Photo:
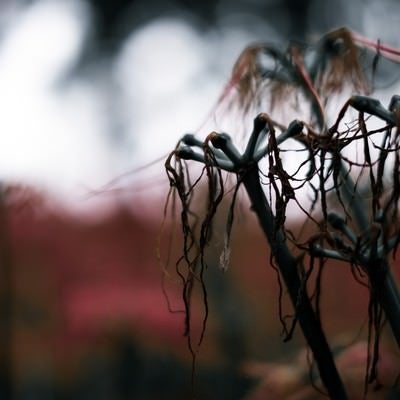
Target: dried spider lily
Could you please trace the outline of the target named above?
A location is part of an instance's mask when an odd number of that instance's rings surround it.
[[[370,93],[372,85],[367,79],[362,63],[363,54],[372,46],[371,42],[362,41],[360,36],[353,33],[344,27],[326,34],[317,44],[311,46],[292,44],[284,51],[269,43],[256,43],[246,48],[240,55],[233,68],[231,76],[217,104],[227,101],[229,105],[237,104],[245,114],[253,108],[259,108],[266,100],[272,112],[278,105],[287,107],[288,99],[293,98],[292,103],[295,109],[299,107],[299,93],[303,93],[314,105],[318,109],[317,113],[323,114],[325,106],[333,94],[341,93],[344,88],[350,89],[357,93]],[[393,57],[394,50],[381,47],[387,51],[381,54],[389,54]],[[382,49],[377,43],[375,49]],[[318,122],[322,122],[322,115]]]
[[[228,216],[221,263],[224,269],[228,266],[230,249],[229,244],[234,215],[233,210],[239,185],[243,183],[271,248],[271,264],[279,271],[278,278],[285,282],[295,311],[290,326],[286,326],[287,316],[283,315],[279,301],[279,313],[286,340],[290,339],[298,322],[302,329],[319,367],[322,379],[330,395],[345,399],[346,395],[334,365],[321,325],[320,301],[322,288],[322,275],[328,258],[338,259],[349,264],[354,278],[369,289],[368,324],[368,352],[365,382],[365,393],[368,385],[378,380],[379,346],[385,315],[400,346],[400,297],[390,275],[387,258],[390,251],[395,252],[400,240],[400,227],[397,221],[400,197],[399,114],[399,98],[394,96],[388,110],[376,100],[363,96],[352,96],[339,112],[336,122],[328,129],[325,116],[326,105],[331,95],[349,86],[363,94],[370,89],[361,66],[361,52],[374,46],[347,30],[340,29],[324,36],[315,46],[303,47],[292,45],[284,52],[271,45],[255,44],[243,52],[233,69],[232,77],[219,101],[227,99],[234,91],[240,106],[247,113],[253,105],[261,104],[263,96],[270,96],[270,107],[282,102],[281,94],[288,90],[302,93],[310,105],[312,118],[308,123],[293,122],[286,128],[263,113],[255,119],[254,128],[244,153],[240,154],[226,134],[211,133],[203,143],[187,136],[170,156],[166,166],[171,185],[178,193],[182,203],[181,221],[184,238],[183,255],[177,264],[177,272],[181,275],[184,286],[183,299],[186,310],[186,333],[189,339],[189,347],[195,357],[195,350],[191,343],[190,308],[194,284],[201,284],[205,311],[199,345],[203,337],[208,314],[207,293],[203,275],[207,266],[204,255],[212,234],[212,223],[225,193],[222,169],[235,174],[238,178]],[[285,228],[288,202],[295,202],[305,214],[307,220],[315,225],[317,233],[302,242]],[[288,175],[281,160],[279,144],[288,138],[294,138],[303,145],[308,157],[294,173]],[[191,196],[194,188],[204,176],[208,184],[208,203],[204,217],[191,222]],[[199,161],[205,165],[199,177],[191,184],[183,164],[186,159]],[[352,143],[360,143],[364,160],[360,163],[343,156],[343,150]],[[309,211],[297,198],[297,191],[308,185],[312,190],[313,198]],[[364,172],[371,191],[371,201],[365,203],[359,193],[359,181]],[[359,110],[359,118],[343,131],[342,126],[349,107]],[[373,130],[368,126],[366,113],[379,117],[387,125]],[[382,177],[389,155],[395,160],[388,184]],[[375,48],[379,54],[395,56],[394,52],[378,43]],[[316,275],[314,292],[309,296],[307,286],[312,275]],[[257,166],[262,156],[267,158],[267,172],[262,172]],[[344,214],[344,218],[331,212],[329,202],[336,198],[335,210]],[[301,252],[294,258],[285,242],[289,242]],[[262,62],[262,55],[274,60],[273,68],[265,66]],[[268,179],[268,191],[261,187],[260,175]],[[351,171],[357,167],[360,171],[358,177],[353,183]],[[311,214],[318,205],[321,216],[316,218]],[[349,222],[359,227],[357,233],[350,230]],[[371,147],[378,149],[378,156],[372,157]],[[269,138],[266,145],[260,139],[267,134]],[[383,135],[383,139],[378,146],[375,139]],[[307,164],[310,168],[305,175],[302,170]],[[276,127],[282,132],[279,136],[275,134]],[[394,221],[394,226],[388,226],[388,220]],[[181,270],[183,260],[186,270]],[[177,162],[172,167],[171,159]]]

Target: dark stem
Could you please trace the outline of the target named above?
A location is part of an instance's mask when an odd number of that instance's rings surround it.
[[[380,265],[372,265],[371,268],[381,268],[383,276],[382,279],[370,279],[377,296],[379,302],[384,311],[398,346],[400,347],[400,303],[398,291],[395,283],[390,271],[388,263],[384,260]]]
[[[386,259],[374,261],[368,260],[363,266],[367,272],[369,277],[371,287],[384,311],[398,346],[400,347],[400,297],[396,283],[390,270],[390,267]],[[341,191],[359,230],[365,232],[369,227],[369,222],[365,210],[367,209],[364,200],[358,193],[357,188],[349,174],[345,172],[343,165],[341,167],[341,176],[343,180],[343,184],[341,187]],[[380,268],[380,275],[375,274],[376,269]]]
[[[310,300],[306,292],[302,291],[302,284],[297,269],[297,264],[295,259],[287,247],[281,230],[276,230],[275,225],[274,216],[260,183],[257,164],[253,167],[245,172],[241,178],[252,204],[252,209],[255,213],[272,250],[278,267],[286,286],[293,305],[296,309],[298,321],[318,367],[321,379],[331,399],[347,399],[347,395],[342,381],[336,368],[334,361],[333,356],[322,328],[321,324],[314,311]],[[301,296],[300,303],[298,297],[301,292]]]

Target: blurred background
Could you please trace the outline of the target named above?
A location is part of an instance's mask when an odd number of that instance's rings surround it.
[[[183,313],[169,313],[161,283],[162,269],[156,257],[158,247],[164,260],[167,256],[167,239],[157,246],[168,183],[162,166],[165,158],[185,131],[201,135],[222,126],[209,116],[243,47],[254,41],[276,42],[286,46],[289,40],[306,40],[343,25],[373,39],[399,47],[400,2],[392,0],[338,0],[329,2],[285,0],[217,1],[158,0],[0,0],[0,320],[0,399],[69,399],[190,399],[192,362],[183,333]],[[242,210],[240,233],[234,230],[232,267],[225,275],[218,268],[218,254],[208,273],[210,318],[206,336],[197,358],[194,388],[199,399],[241,399],[251,395],[260,377],[269,376],[270,398],[276,385],[289,387],[292,381],[307,381],[307,376],[285,369],[285,363],[300,359],[303,343],[300,333],[289,343],[282,344],[278,319],[278,286],[275,273],[269,266],[265,242],[253,219]],[[348,280],[348,271],[333,267],[327,274],[331,289],[323,297],[328,335],[340,345],[351,342],[365,322],[366,290]],[[172,309],[182,310],[180,285],[172,279],[167,287]],[[179,254],[179,238],[172,245],[171,260]],[[165,231],[174,230],[167,219]],[[300,221],[290,221],[295,229]]]

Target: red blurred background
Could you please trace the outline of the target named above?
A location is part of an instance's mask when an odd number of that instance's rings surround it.
[[[181,251],[179,228],[167,219],[160,238],[163,205],[155,203],[151,208],[154,212],[150,218],[137,205],[111,201],[96,214],[69,209],[46,194],[22,186],[4,189],[1,206],[2,267],[1,272],[1,303],[4,329],[1,333],[3,346],[2,361],[12,380],[16,396],[24,398],[33,393],[38,398],[91,398],[97,396],[108,399],[149,398],[189,398],[192,389],[191,378],[192,362],[184,332],[184,314],[169,312],[162,286],[163,267],[156,255],[160,251],[162,261],[166,261],[170,231],[175,235],[171,250],[171,264],[165,286],[172,308],[182,311],[181,286],[174,272],[174,263]],[[227,272],[223,272],[218,265],[224,206],[214,232],[216,240],[208,250],[206,279],[210,312],[204,343],[200,346],[196,362],[195,387],[197,393],[205,398],[243,398],[259,380],[267,379],[267,390],[279,387],[277,398],[284,398],[286,383],[294,373],[286,367],[295,365],[304,345],[301,333],[297,332],[289,343],[283,343],[278,315],[278,286],[276,273],[269,264],[269,253],[263,236],[244,202],[239,208],[232,239],[232,262]],[[335,349],[345,348],[353,342],[362,343],[366,338],[367,290],[353,280],[349,266],[339,263],[326,265],[323,280],[322,307],[324,327]],[[309,387],[308,364],[303,360],[290,387]],[[196,294],[193,330],[195,338],[201,328],[203,307],[201,295]],[[356,375],[361,386],[365,370],[364,359]],[[291,307],[284,301],[285,312],[291,313]],[[300,223],[293,223],[292,230],[300,228]],[[384,343],[391,348],[390,336]]]
[[[303,399],[323,396],[311,388],[304,341],[297,329],[291,342],[283,343],[278,313],[279,286],[276,273],[269,264],[268,246],[245,202],[238,208],[232,236],[232,259],[227,272],[218,267],[227,207],[226,203],[217,217],[213,241],[207,252],[208,268],[205,275],[210,310],[205,337],[196,357],[194,380],[192,359],[184,332],[182,285],[176,275],[174,264],[182,252],[178,210],[175,221],[168,217],[162,230],[163,198],[168,189],[161,158],[149,168],[143,167],[174,148],[176,140],[187,130],[197,131],[218,97],[240,52],[251,41],[286,43],[290,40],[302,41],[343,25],[381,42],[398,45],[397,2],[364,0],[320,2],[312,0],[242,1],[133,1],[5,0],[0,3],[0,213],[0,398],[26,400],[81,399],[85,400],[172,399],[242,399]],[[355,282],[347,265],[331,262],[324,268],[322,302],[323,323],[349,386],[359,394],[364,385],[368,291]],[[382,381],[389,386],[399,365],[390,335],[385,330]],[[200,292],[196,292],[193,302],[193,338],[199,337],[205,305]],[[382,76],[377,73],[377,89],[389,86],[384,66]],[[299,230],[304,221],[291,220],[290,229]],[[102,187],[103,182],[125,173],[124,178]],[[284,295],[284,313],[293,312]],[[167,278],[162,274],[170,250]],[[242,122],[228,116],[235,129]],[[210,118],[213,130],[222,128]],[[100,189],[88,200],[90,189]],[[385,398],[386,392],[377,392],[376,398]],[[172,308],[177,312],[169,312],[166,294]],[[136,173],[126,173],[137,166]],[[310,236],[310,226],[303,233]],[[170,235],[174,238],[169,251]]]

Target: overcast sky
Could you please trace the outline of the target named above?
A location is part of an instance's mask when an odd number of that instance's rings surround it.
[[[229,76],[231,66],[245,45],[255,40],[278,39],[280,34],[254,16],[246,16],[246,30],[232,18],[222,21],[218,31],[210,30],[200,35],[188,22],[175,18],[157,19],[132,32],[114,59],[99,63],[87,74],[70,75],[69,71],[77,61],[89,27],[85,3],[77,0],[41,0],[19,10],[11,0],[8,7],[0,8],[2,27],[2,37],[0,44],[0,178],[30,183],[65,196],[79,196],[86,191],[99,188],[110,179],[165,155],[185,132],[197,130],[207,118]],[[370,12],[359,12],[371,35],[385,34],[390,40],[394,27],[380,32],[372,19],[372,13],[379,14],[382,10],[372,5]],[[162,164],[148,170],[154,186]],[[148,177],[142,173],[131,179],[148,183]]]
[[[246,43],[255,39],[253,34],[227,28],[217,38],[211,31],[206,41],[189,25],[181,20],[171,18],[157,19],[131,34],[114,60],[102,63],[88,75],[63,78],[77,59],[88,27],[82,3],[77,1],[47,1],[37,1],[23,10],[15,10],[4,32],[0,47],[0,178],[28,182],[53,191],[69,194],[96,188],[121,173],[160,157],[173,148],[179,137],[185,132],[199,127],[215,102],[229,74],[229,67]],[[108,130],[119,129],[123,132],[122,143],[117,143]],[[117,113],[121,125],[117,127],[110,126],[110,113]],[[211,57],[223,57],[225,68],[217,68]]]

